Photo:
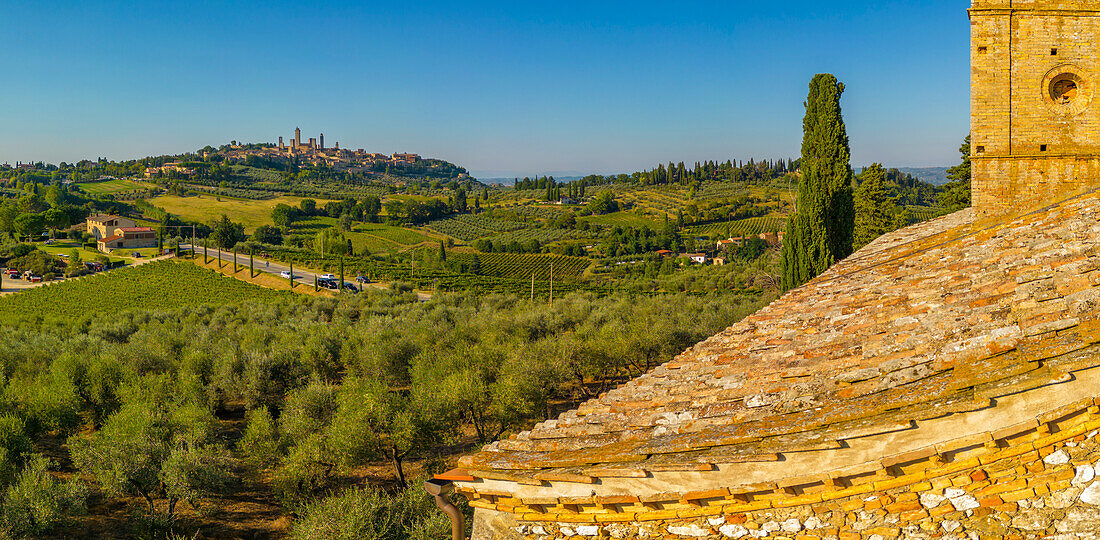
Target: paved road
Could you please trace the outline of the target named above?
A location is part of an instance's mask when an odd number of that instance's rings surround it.
[[[266,260],[260,257],[254,257],[254,269],[259,272],[264,272],[278,275],[282,272],[290,270],[289,266],[279,262]],[[317,274],[296,268],[293,273],[297,282],[311,287]],[[237,263],[244,268],[248,268],[249,262],[248,254],[237,253]],[[234,257],[232,252],[221,251],[220,258],[231,265]],[[219,250],[209,248],[208,257],[215,260],[219,258]],[[389,283],[369,283],[368,286],[379,289],[384,289],[388,287]],[[431,298],[430,294],[417,291],[417,295],[421,301],[426,301]],[[345,274],[345,281],[355,283],[355,277]],[[196,251],[197,257],[203,257],[203,249],[200,245]],[[187,244],[180,244],[180,250],[190,250],[191,246]]]

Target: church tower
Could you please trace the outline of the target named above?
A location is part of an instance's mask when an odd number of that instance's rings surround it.
[[[1100,20],[1096,2],[1075,0],[974,0],[970,12],[972,35],[971,57],[972,165],[973,204],[980,217],[1019,213],[1057,201],[1091,186],[1100,185],[1100,104],[1094,102],[1094,88],[1100,69]]]
[[[295,133],[294,140],[294,144],[295,148],[300,147],[301,143],[300,128],[296,127],[294,133]]]

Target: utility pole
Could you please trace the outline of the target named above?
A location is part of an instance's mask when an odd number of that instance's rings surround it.
[[[535,273],[536,272],[532,271],[531,276],[531,281],[530,300],[533,301],[534,294],[535,288]]]
[[[550,268],[550,281],[549,300],[549,304],[552,308],[553,300],[553,264],[551,261]]]

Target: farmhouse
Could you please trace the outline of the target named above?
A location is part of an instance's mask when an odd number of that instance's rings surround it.
[[[98,240],[115,235],[115,229],[120,228],[131,228],[136,226],[136,222],[130,219],[114,215],[99,214],[91,216],[86,219],[87,231],[92,234]]]
[[[87,218],[87,231],[95,236],[100,251],[106,252],[122,248],[129,249],[153,247],[157,247],[157,237],[153,228],[136,226],[136,222],[128,218],[112,215],[98,214]]]
[[[153,247],[157,247],[157,239],[155,231],[151,228],[147,227],[119,227],[114,230],[112,235],[98,240],[98,249],[104,252],[108,252],[114,249],[132,249]]]
[[[1090,103],[1100,61],[1093,52],[1100,25],[1093,2],[1067,0],[1056,4],[976,0],[971,9],[974,208],[882,236],[813,280],[643,376],[527,431],[487,446],[426,485],[446,510],[445,493],[453,487],[474,506],[473,539],[656,538],[1097,538],[1100,515],[1100,229],[1100,142],[1095,130],[1100,109]]]

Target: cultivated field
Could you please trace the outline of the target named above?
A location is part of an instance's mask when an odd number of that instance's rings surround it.
[[[120,269],[29,290],[0,300],[0,319],[17,320],[28,316],[48,318],[53,317],[77,318],[134,309],[168,309],[186,306],[213,304],[225,304],[286,298],[288,293],[274,291],[246,283],[188,263],[166,260],[129,268]]]
[[[689,227],[688,232],[694,236],[708,236],[712,238],[723,238],[736,235],[753,235],[765,232],[775,232],[784,231],[786,226],[786,218],[776,216],[766,216],[750,218],[731,222],[721,222]]]
[[[284,196],[266,200],[244,200],[205,195],[183,197],[172,195],[167,195],[149,199],[151,204],[184,219],[208,223],[224,214],[234,221],[244,225],[246,233],[250,233],[261,225],[272,225],[271,212],[277,204],[285,204],[297,207],[305,197]],[[319,206],[323,206],[328,201],[315,198]]]
[[[150,189],[156,187],[154,184],[150,184],[127,179],[117,179],[108,181],[100,182],[78,183],[77,186],[83,191],[94,196],[114,194],[138,190]]]

